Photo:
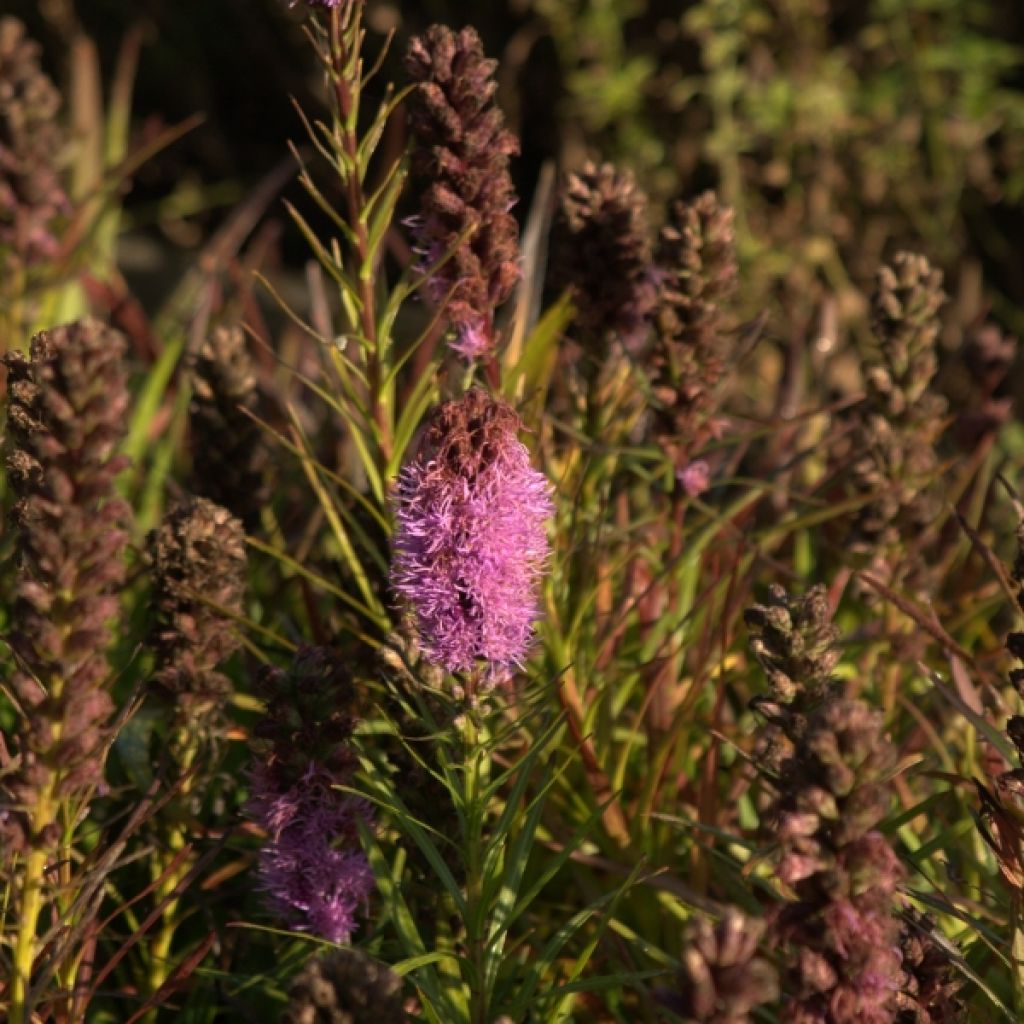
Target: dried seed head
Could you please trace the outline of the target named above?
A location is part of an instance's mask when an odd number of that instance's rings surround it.
[[[435,302],[442,303],[458,337],[454,348],[469,359],[487,354],[495,347],[494,309],[508,297],[519,277],[518,226],[510,211],[516,199],[508,167],[510,157],[519,153],[519,141],[504,126],[504,117],[494,101],[496,61],[485,58],[478,34],[469,26],[458,33],[436,24],[412,41],[404,64],[415,86],[409,100],[409,126],[413,139],[412,170],[421,187],[420,212],[412,221],[424,271],[431,271],[430,293]]]
[[[150,641],[158,656],[154,680],[191,720],[216,709],[230,693],[231,682],[216,668],[241,646],[234,620],[242,614],[245,585],[245,539],[243,525],[223,508],[201,497],[180,505],[167,515],[160,527],[149,534],[147,548],[154,584],[155,624]]]
[[[242,329],[221,327],[214,330],[197,354],[192,369],[193,399],[190,408],[190,418],[194,484],[197,492],[230,510],[250,531],[258,525],[260,510],[266,497],[263,475],[266,455],[260,428],[248,413],[256,412],[259,401],[257,381]]]
[[[282,1024],[401,1024],[407,1019],[403,1011],[401,978],[391,970],[360,950],[352,948],[336,950],[310,961],[294,980],[289,991],[290,1003],[282,1018]]]
[[[601,363],[609,339],[619,339],[628,351],[636,350],[648,331],[656,295],[647,225],[647,200],[629,171],[620,171],[608,163],[598,166],[588,162],[578,174],[570,174],[563,187],[559,213],[552,232],[552,281],[557,288],[571,288],[576,309],[575,321],[585,347],[596,362]]]

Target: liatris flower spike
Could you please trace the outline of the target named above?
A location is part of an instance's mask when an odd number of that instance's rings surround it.
[[[550,551],[544,524],[554,510],[546,477],[531,467],[527,448],[516,437],[522,425],[514,409],[476,389],[460,399],[446,403],[433,413],[417,457],[401,472],[395,497],[396,531],[391,579],[393,587],[414,612],[423,651],[429,659],[450,671],[469,670],[481,659],[500,669],[519,664],[526,655],[538,611],[536,589]]]
[[[147,547],[155,585],[153,599],[157,618],[150,641],[158,656],[154,680],[166,696],[177,703],[187,717],[215,712],[231,690],[231,682],[216,668],[242,645],[230,616],[241,616],[245,585],[245,535],[241,522],[220,506],[204,498],[195,498],[175,508],[149,536]]]
[[[598,166],[588,162],[579,173],[568,176],[552,236],[552,277],[557,287],[571,287],[576,309],[575,322],[592,359],[600,362],[606,353],[602,342],[610,335],[620,339],[627,350],[635,350],[649,329],[651,313],[657,296],[646,219],[647,199],[628,171],[619,171],[609,163]]]
[[[433,268],[429,289],[434,301],[446,304],[447,317],[458,333],[454,349],[469,359],[488,355],[495,347],[494,309],[507,298],[519,277],[517,224],[510,211],[516,199],[508,169],[509,157],[519,152],[519,141],[505,127],[502,113],[492,99],[497,86],[493,76],[496,62],[484,57],[481,41],[474,29],[466,27],[458,33],[437,24],[412,41],[405,65],[416,86],[409,99],[409,123],[414,142],[411,170],[422,187],[420,212],[412,221],[425,271]]]
[[[16,849],[24,843],[46,845],[59,831],[53,817],[57,809],[38,806],[44,792],[49,803],[86,790],[101,778],[107,722],[115,707],[105,687],[111,670],[105,652],[111,638],[107,625],[116,613],[125,570],[122,556],[130,510],[114,493],[114,479],[126,462],[114,452],[123,434],[128,399],[122,367],[123,338],[96,320],[88,319],[36,335],[29,360],[19,353],[6,354],[8,394],[7,466],[9,486],[18,499],[15,506],[17,594],[9,639],[20,663],[10,685],[28,716],[25,730],[19,737],[19,767],[0,784],[0,808],[12,799],[18,810],[6,822],[21,821],[23,835],[4,837]]]
[[[727,314],[739,280],[732,209],[720,203],[714,193],[706,192],[691,203],[675,203],[661,234],[658,254],[660,285],[655,322],[655,342],[647,362],[656,409],[653,429],[663,448],[671,453],[678,468],[683,468],[714,429],[708,421],[715,409],[716,393],[734,350]]]
[[[115,452],[124,434],[129,399],[122,368],[123,338],[98,321],[87,319],[40,334],[32,340],[29,360],[17,352],[7,353],[7,481],[14,495],[16,598],[9,617],[7,641],[17,656],[17,669],[8,677],[5,692],[14,694],[24,716],[14,736],[14,758],[9,757],[5,736],[0,733],[0,876],[13,867],[13,886],[6,887],[4,923],[10,1021],[34,1020],[33,967],[44,945],[63,984],[74,987],[76,966],[66,941],[68,905],[80,899],[72,874],[80,863],[69,847],[93,790],[101,782],[115,705],[108,690],[112,670],[106,655],[125,571],[123,556],[130,510],[115,494],[115,477],[127,463]],[[46,918],[49,939],[37,934],[41,916]]]
[[[934,447],[943,431],[946,403],[932,386],[938,368],[937,343],[941,326],[938,312],[945,300],[941,274],[922,255],[898,253],[891,264],[880,268],[872,306],[873,331],[878,345],[865,366],[867,399],[849,412],[854,427],[845,443],[838,446],[834,455],[841,462],[850,461],[850,490],[868,499],[854,517],[851,549],[872,559],[872,569],[883,579],[891,579],[901,539],[915,537],[932,524],[941,510],[945,492],[936,479],[940,463]]]
[[[14,17],[0,18],[0,266],[8,273],[21,266],[45,260],[55,252],[57,244],[53,231],[56,220],[67,210],[69,204],[61,183],[59,160],[64,141],[56,117],[61,101],[59,93],[39,65],[40,46],[25,36],[24,26]]]
[[[351,708],[355,696],[352,681],[331,650],[320,648],[301,649],[288,671],[270,670],[260,680],[260,691],[267,704],[266,716],[253,732],[255,761],[251,776],[251,796],[245,812],[269,834],[259,855],[258,877],[270,909],[290,927],[339,943],[348,942],[356,926],[356,918],[373,888],[373,874],[358,842],[358,820],[368,818],[368,810],[360,800],[336,788],[349,780],[354,760],[347,741],[352,729]]]
[[[266,491],[263,480],[263,469],[267,454],[260,427],[250,414],[256,411],[259,404],[259,393],[254,366],[247,350],[245,334],[239,326],[216,328],[199,350],[192,366],[193,395],[190,410],[191,445],[193,453],[193,490],[230,510],[252,532],[258,525]]]
[[[791,758],[782,765],[774,829],[780,850],[778,878],[794,892],[794,900],[783,904],[773,913],[772,934],[785,951],[786,967],[782,986],[788,997],[781,1020],[789,1024],[829,1021],[835,1024],[892,1024],[905,981],[901,957],[899,921],[894,914],[904,871],[886,836],[879,829],[891,798],[890,779],[896,760],[895,750],[883,734],[881,715],[858,700],[830,699],[813,712]]]

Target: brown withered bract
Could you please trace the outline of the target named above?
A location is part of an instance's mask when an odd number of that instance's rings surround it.
[[[469,390],[461,399],[443,403],[430,414],[420,447],[420,457],[425,460],[435,461],[447,471],[467,480],[472,480],[500,454],[510,437],[514,437],[524,428],[521,419],[511,406],[478,388]]]

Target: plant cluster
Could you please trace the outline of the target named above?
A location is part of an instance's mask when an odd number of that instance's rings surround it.
[[[371,0],[295,0],[325,109],[297,114],[308,138],[292,148],[302,198],[283,205],[310,253],[299,282],[271,259],[274,231],[260,232],[274,188],[247,199],[157,310],[137,301],[113,263],[125,176],[174,134],[131,149],[118,77],[108,164],[83,190],[54,87],[19,22],[0,20],[0,243],[4,432],[0,698],[0,1011],[11,1024],[271,1020],[295,1024],[683,1022],[690,1024],[949,1024],[1017,1019],[1024,1010],[1023,668],[1001,674],[1002,656],[1024,660],[1024,637],[1007,618],[1024,607],[1024,528],[1009,572],[1002,551],[1022,508],[1011,480],[1022,446],[1006,387],[1017,345],[996,323],[955,324],[936,260],[911,250],[915,209],[897,166],[884,168],[901,226],[882,247],[856,248],[841,219],[879,205],[871,122],[847,107],[820,3],[739,4],[735,26],[718,0],[698,3],[657,45],[688,33],[707,67],[686,109],[712,111],[713,188],[667,196],[641,145],[630,167],[615,146],[657,128],[657,120],[608,125],[609,154],[571,152],[529,204],[516,201],[518,139],[499,103],[499,66],[474,28],[436,25],[395,42]],[[818,378],[803,360],[809,321],[852,299],[846,271],[868,257],[875,280]],[[568,61],[582,59],[559,19],[578,7],[608,47],[629,6],[535,0]],[[569,90],[587,127],[613,96],[582,94],[593,66]],[[774,84],[759,106],[733,87],[746,77]],[[768,58],[783,24],[796,31],[796,49]],[[813,134],[808,119],[838,106],[844,117]],[[749,148],[725,128],[737,118],[757,133]],[[980,157],[998,126],[970,136]],[[935,117],[924,98],[907,116]]]

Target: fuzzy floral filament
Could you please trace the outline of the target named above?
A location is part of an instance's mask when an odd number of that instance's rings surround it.
[[[451,671],[470,670],[482,659],[498,670],[521,663],[527,652],[538,613],[536,589],[550,551],[544,524],[554,510],[546,477],[531,467],[528,451],[516,436],[522,424],[512,408],[476,389],[461,399],[444,404],[432,416],[419,454],[400,474],[395,500],[396,534],[391,579],[394,590],[407,601],[416,618],[421,645],[428,659]]]

